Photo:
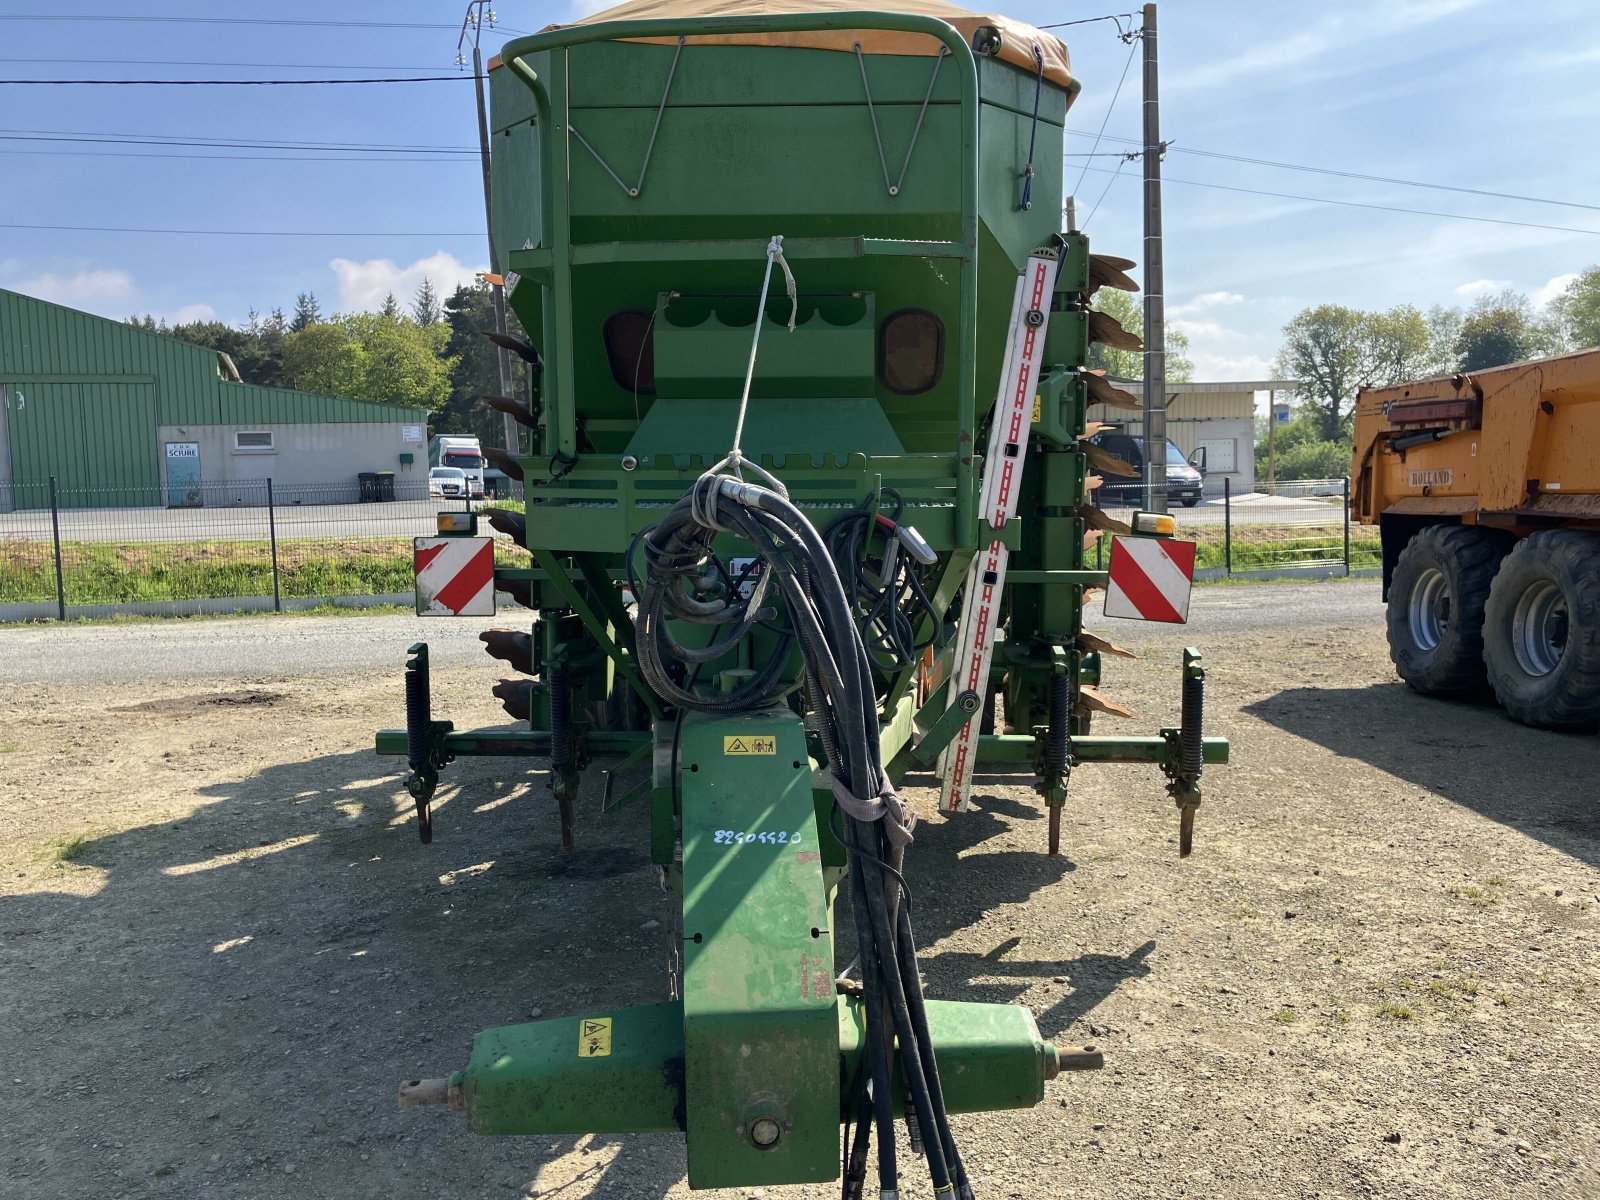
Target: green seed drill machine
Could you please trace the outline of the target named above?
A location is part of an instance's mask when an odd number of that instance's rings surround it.
[[[528,624],[482,635],[518,675],[494,688],[517,725],[468,733],[432,715],[426,644],[412,646],[406,674],[407,728],[378,734],[378,752],[406,756],[424,842],[439,771],[463,754],[543,758],[569,852],[584,769],[599,757],[637,766],[649,810],[653,857],[674,900],[675,964],[661,1003],[484,1030],[462,1071],[401,1086],[404,1104],[448,1104],[485,1135],[682,1131],[693,1188],[834,1180],[859,1197],[874,1152],[881,1194],[896,1195],[905,1144],[924,1157],[937,1196],[972,1195],[949,1115],[1036,1105],[1058,1071],[1099,1065],[1099,1054],[1046,1042],[1023,1007],[924,999],[902,873],[916,819],[894,790],[907,774],[939,772],[939,807],[960,821],[975,770],[1033,778],[1048,812],[1054,854],[1071,770],[1086,763],[1156,764],[1179,805],[1185,854],[1203,764],[1227,761],[1226,740],[1201,736],[1203,670],[1185,653],[1181,725],[1146,737],[1091,735],[1104,642],[1082,631],[1084,594],[1107,581],[1084,557],[1101,530],[1163,538],[1171,521],[1143,513],[1123,527],[1085,502],[1096,471],[1113,467],[1086,440],[1089,403],[1136,403],[1085,368],[1090,342],[1110,335],[1087,305],[1098,285],[1133,288],[1126,262],[1092,254],[1082,233],[1062,230],[1062,127],[1078,86],[1053,35],[930,0],[894,0],[868,12],[831,0],[638,0],[584,21],[510,42],[491,71],[493,220],[511,305],[533,344],[509,342],[530,368],[526,395],[487,398],[526,427],[521,451],[490,456],[525,487],[526,510],[441,515],[439,539],[418,539],[418,612],[476,614],[501,593],[530,610]],[[515,541],[494,561],[479,517]]]

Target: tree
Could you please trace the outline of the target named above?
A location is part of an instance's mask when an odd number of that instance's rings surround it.
[[[1372,364],[1375,375],[1384,382],[1397,382],[1426,377],[1449,369],[1449,359],[1439,360],[1440,348],[1428,319],[1414,306],[1401,305],[1387,311],[1369,314],[1369,335],[1372,343]]]
[[[362,386],[366,371],[366,357],[364,349],[350,337],[347,329],[342,324],[317,322],[289,335],[285,343],[285,367],[293,386],[302,390],[331,395],[356,397]]]
[[[288,325],[288,332],[297,334],[308,326],[322,321],[320,305],[313,293],[304,292],[297,295],[293,314]]]
[[[1143,303],[1129,293],[1103,286],[1093,295],[1092,308],[1115,317],[1124,328],[1143,336]],[[1105,371],[1110,375],[1131,379],[1142,379],[1144,375],[1143,353],[1121,350],[1095,343],[1090,346],[1089,364],[1091,368]],[[1191,344],[1187,335],[1169,324],[1165,330],[1166,354],[1166,378],[1168,382],[1187,382],[1192,378],[1193,364],[1187,354]]]
[[[436,292],[430,280],[424,277],[415,294],[412,307],[412,317],[416,324],[426,327],[436,324],[441,320],[442,312]]]
[[[496,327],[491,287],[480,281],[472,285],[460,285],[443,304],[443,317],[448,333],[443,352],[452,362],[449,398],[434,419],[435,432],[477,434],[485,445],[503,445],[503,422],[500,414],[481,403],[482,395],[501,393],[497,348],[482,333]],[[526,369],[520,358],[511,356],[513,397],[524,398],[527,392]],[[515,337],[529,341],[514,312],[507,310],[508,332]]]
[[[446,333],[439,325],[426,330],[396,315],[361,313],[335,316],[332,320],[311,325],[285,339],[285,367],[296,388],[434,411],[448,398],[450,371],[454,361],[444,354]]]
[[[386,296],[384,301],[379,311],[379,315],[385,318],[396,319],[400,316],[399,304],[394,294],[390,292]]]
[[[1300,395],[1318,408],[1319,434],[1323,440],[1339,440],[1347,434],[1347,420],[1358,389],[1375,381],[1371,314],[1337,305],[1323,305],[1301,311],[1284,328],[1284,344],[1280,351],[1278,369],[1282,376],[1300,381]]]
[[[1421,378],[1453,369],[1449,344],[1441,340],[1441,332],[1454,329],[1448,311],[1436,309],[1425,316],[1413,306],[1404,305],[1382,312],[1372,312],[1335,305],[1323,305],[1301,311],[1286,326],[1277,366],[1280,375],[1300,381],[1299,395],[1318,407],[1319,440],[1330,442],[1348,441],[1350,417],[1359,388]]]
[[[1540,326],[1532,311],[1526,296],[1509,289],[1496,294],[1479,297],[1464,317],[1456,342],[1459,370],[1472,372],[1520,361],[1538,355],[1550,344],[1550,331]]]
[[[1564,345],[1575,349],[1600,346],[1600,266],[1591,266],[1577,277],[1550,305],[1551,315],[1560,332]]]

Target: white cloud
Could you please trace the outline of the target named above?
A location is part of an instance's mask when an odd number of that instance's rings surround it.
[[[11,284],[11,289],[37,298],[70,307],[102,312],[109,306],[124,305],[134,297],[135,291],[131,275],[120,269],[82,269],[73,274],[44,273]],[[118,312],[118,316],[126,316],[126,312]]]
[[[201,303],[195,303],[182,306],[165,317],[166,321],[173,325],[216,320],[218,316],[217,310],[209,304]]]
[[[1180,319],[1194,317],[1221,307],[1229,307],[1243,303],[1245,298],[1241,293],[1226,291],[1214,291],[1201,294],[1186,302],[1171,306],[1166,310],[1169,317]]]
[[[338,257],[329,264],[338,279],[339,307],[342,311],[370,311],[380,309],[388,295],[394,295],[403,308],[407,306],[424,279],[429,279],[442,301],[459,285],[472,283],[478,271],[487,270],[487,266],[466,266],[449,253],[442,251],[403,267],[390,259],[375,259],[358,262]]]
[[[1189,355],[1194,365],[1193,378],[1198,381],[1232,381],[1269,379],[1274,377],[1272,360],[1262,355],[1248,353],[1231,355],[1219,354],[1192,347]]]
[[[1336,6],[1333,15],[1326,16],[1311,27],[1275,40],[1257,39],[1240,53],[1177,73],[1162,81],[1163,91],[1223,87],[1238,88],[1248,76],[1306,76],[1308,72],[1322,77],[1364,69],[1365,57],[1349,52],[1356,46],[1382,39],[1391,43],[1406,31],[1437,22],[1483,4],[1487,0],[1421,0],[1408,4],[1397,5],[1387,2],[1369,6],[1369,12],[1352,11],[1353,5]]]
[[[1498,292],[1510,286],[1510,280],[1485,278],[1471,281],[1456,286],[1453,290],[1456,295],[1466,299],[1473,299]]]
[[[1578,279],[1578,273],[1565,273],[1554,276],[1533,292],[1530,298],[1534,306],[1542,308],[1564,293],[1570,284]]]
[[[1246,335],[1217,321],[1188,318],[1177,318],[1168,322],[1171,328],[1183,333],[1191,339],[1191,343],[1204,342],[1223,342],[1236,343],[1245,339]]]

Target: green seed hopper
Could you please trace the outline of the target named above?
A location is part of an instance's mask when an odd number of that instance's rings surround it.
[[[483,1031],[464,1070],[403,1086],[403,1102],[453,1105],[482,1134],[683,1131],[695,1188],[836,1179],[845,1129],[847,1179],[859,1185],[874,1127],[881,1187],[896,1187],[891,1119],[904,1118],[939,1190],[968,1191],[947,1114],[1033,1105],[1059,1070],[1099,1065],[1096,1051],[1056,1048],[1021,1007],[923,1001],[899,878],[909,818],[892,790],[907,775],[937,773],[949,819],[960,821],[976,768],[1033,778],[1048,810],[1054,854],[1071,770],[1095,761],[1156,764],[1181,810],[1185,853],[1203,764],[1227,761],[1226,740],[1202,736],[1199,655],[1184,656],[1182,724],[1141,737],[1091,734],[1103,643],[1082,633],[1083,595],[1107,581],[1084,557],[1098,530],[1123,528],[1086,502],[1096,468],[1084,439],[1089,402],[1127,399],[1086,370],[1093,289],[1132,283],[1062,222],[1062,132],[1076,89],[1062,44],[1040,30],[930,1],[859,11],[822,0],[642,0],[508,44],[491,68],[493,222],[511,305],[533,344],[511,344],[530,365],[528,394],[488,399],[522,423],[524,445],[495,459],[524,486],[526,508],[441,519],[441,535],[472,537],[481,518],[501,532],[494,583],[537,619],[482,636],[515,675],[495,686],[515,726],[462,732],[432,714],[426,645],[413,646],[407,672],[407,728],[378,734],[378,752],[407,756],[424,839],[439,771],[462,754],[545,757],[567,849],[574,850],[579,791],[592,760],[611,761],[602,808],[648,800],[653,855],[673,896],[678,961],[662,1003]],[[419,612],[441,602],[419,573]]]

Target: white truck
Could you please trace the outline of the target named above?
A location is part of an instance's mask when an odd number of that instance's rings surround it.
[[[434,436],[429,442],[429,467],[457,467],[464,472],[468,481],[471,499],[482,499],[485,495],[484,462],[479,438],[474,435],[461,435],[443,434]]]

